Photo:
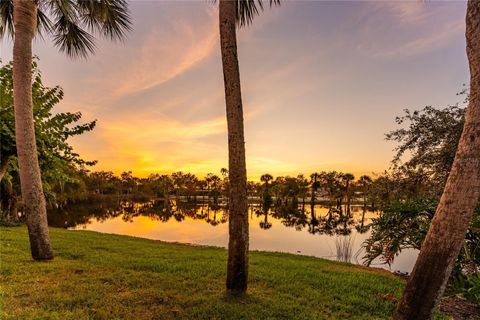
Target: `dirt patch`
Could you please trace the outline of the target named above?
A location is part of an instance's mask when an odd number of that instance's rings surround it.
[[[454,296],[452,297],[443,297],[440,302],[440,306],[439,307],[442,312],[447,315],[453,317],[454,320],[480,320],[480,305],[475,304],[467,301],[459,297]]]

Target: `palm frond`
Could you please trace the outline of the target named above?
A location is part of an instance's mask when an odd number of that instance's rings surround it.
[[[63,52],[72,57],[80,57],[84,58],[95,51],[95,37],[81,28],[74,22],[63,16],[61,16],[52,27],[54,44]]]
[[[235,0],[236,8],[236,21],[239,26],[245,26],[251,24],[255,16],[259,14],[264,8],[263,4],[263,0]],[[270,7],[276,5],[280,5],[280,0],[269,0]]]
[[[127,1],[123,0],[85,0],[83,1],[78,1],[78,10],[81,21],[91,30],[95,30],[101,33],[103,36],[108,37],[113,40],[119,40],[124,38],[127,32],[131,30],[131,20]]]
[[[13,37],[14,33],[13,18],[13,0],[0,0],[0,38],[3,38],[6,34],[10,36],[11,37]]]
[[[39,7],[37,11],[37,32],[41,37],[44,33],[47,34],[51,33],[52,29],[52,23],[48,16],[45,14],[41,7]]]
[[[13,0],[0,0],[0,39],[7,35],[13,38],[14,36],[13,11]],[[37,31],[40,35],[44,33],[49,33],[51,30],[51,22],[48,17],[44,12],[40,6],[37,11]]]
[[[86,58],[91,53],[95,52],[95,40],[94,36],[82,28],[78,13],[76,0],[50,0],[48,3],[51,15],[55,22],[51,28],[54,43],[59,49],[59,50],[71,57],[79,57]]]
[[[55,45],[69,56],[86,58],[91,53],[95,52],[95,33],[113,40],[123,39],[127,31],[131,30],[131,22],[127,0],[41,0],[49,10],[49,14],[55,22],[50,29]]]

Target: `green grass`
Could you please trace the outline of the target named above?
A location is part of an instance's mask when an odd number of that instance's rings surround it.
[[[227,254],[223,249],[172,244],[131,237],[104,234],[86,231],[74,231],[52,228],[50,233],[56,257],[53,262],[33,262],[29,254],[28,237],[25,227],[0,228],[1,239],[0,294],[0,319],[171,319],[175,318],[202,319],[388,319],[393,311],[395,303],[381,296],[387,294],[399,298],[404,282],[385,272],[309,257],[278,253],[252,252],[250,257],[250,284],[248,295],[241,298],[225,295],[224,286]]]

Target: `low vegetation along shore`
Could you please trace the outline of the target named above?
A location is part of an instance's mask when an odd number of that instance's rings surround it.
[[[224,291],[226,251],[220,248],[190,246],[87,231],[73,231],[54,228],[50,230],[56,257],[52,262],[33,262],[29,252],[27,231],[25,227],[1,227],[0,231],[1,239],[1,319],[111,319],[116,318],[149,319],[179,318],[224,319],[293,319],[389,319],[394,309],[395,299],[400,297],[404,285],[404,281],[384,271],[310,257],[279,253],[251,252],[251,283],[248,295],[239,299],[227,296]]]

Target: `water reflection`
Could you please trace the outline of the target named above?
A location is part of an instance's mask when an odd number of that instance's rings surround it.
[[[102,232],[123,234],[155,239],[226,247],[228,239],[228,211],[225,204],[217,203],[193,202],[156,199],[144,202],[130,201],[105,201],[94,203],[80,203],[62,208],[50,209],[48,213],[48,219],[51,226],[75,229],[88,229]],[[343,261],[358,263],[362,261],[361,243],[369,236],[371,219],[379,214],[368,210],[365,206],[351,206],[350,212],[337,207],[325,207],[318,205],[306,205],[293,202],[285,204],[274,205],[270,202],[264,200],[262,204],[254,203],[249,205],[251,249],[299,253]],[[395,270],[410,271],[416,255],[406,259],[398,259],[391,268]]]
[[[171,220],[182,222],[187,218],[202,221],[214,226],[225,224],[228,220],[228,211],[226,205],[211,203],[166,201],[160,199],[143,202],[131,201],[113,201],[94,203],[80,203],[61,208],[49,209],[48,216],[49,224],[55,227],[74,228],[80,225],[85,226],[93,222],[103,222],[115,218],[120,218],[124,221],[132,223],[138,217],[147,217],[153,221],[157,221],[165,223]],[[278,221],[284,226],[293,228],[298,231],[306,231],[312,234],[341,235],[350,235],[354,227],[360,234],[369,231],[370,219],[365,220],[366,208],[352,207],[351,212],[356,213],[361,212],[361,218],[356,220],[356,214],[344,215],[341,210],[334,208],[329,209],[318,205],[302,206],[294,206],[290,205],[273,207],[251,203],[249,207],[251,220],[255,217],[261,218],[258,224],[261,229],[268,230],[274,225],[270,220]]]

